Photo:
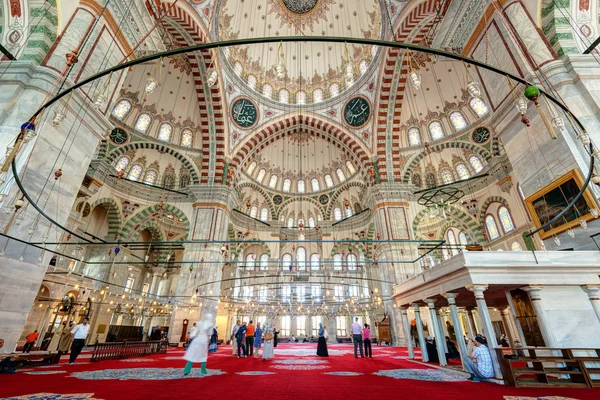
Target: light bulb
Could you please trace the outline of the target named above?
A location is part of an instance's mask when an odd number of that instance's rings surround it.
[[[588,134],[584,132],[582,132],[578,137],[579,140],[586,146],[590,144],[590,138]]]
[[[150,94],[153,93],[158,86],[159,84],[157,80],[152,76],[149,76],[146,82],[145,89],[146,94]]]
[[[572,238],[574,238],[575,234],[575,233],[570,227],[567,231],[567,234]]]
[[[579,223],[583,230],[587,229],[587,222],[583,219],[582,218],[579,222]]]
[[[98,108],[99,108],[103,107],[107,100],[107,98],[105,94],[103,93],[98,93],[95,98],[94,101],[94,106]]]
[[[21,262],[25,260],[24,259],[23,255],[21,255],[18,260]]]
[[[145,257],[145,261],[148,262],[150,257],[151,256],[147,255]]]
[[[34,228],[32,227],[31,226],[28,230],[28,234],[31,235],[34,233]]]
[[[286,74],[286,69],[284,64],[282,63],[280,63],[275,66],[275,68],[276,76],[278,80],[282,80],[285,78]]]
[[[52,122],[53,124],[53,126],[58,127],[65,118],[66,116],[65,114],[59,111],[56,111]]]
[[[554,127],[560,131],[562,131],[565,129],[565,125],[563,117],[557,116],[553,118],[552,118],[551,122]]]
[[[590,212],[594,218],[598,218],[599,214],[599,210],[597,208],[594,208],[590,209]]]
[[[525,115],[527,111],[528,104],[526,99],[522,97],[521,97],[515,102],[515,106],[521,115]]]
[[[417,90],[420,88],[421,84],[421,78],[419,74],[417,72],[413,71],[414,72],[411,72],[409,76],[414,89]]]
[[[557,236],[553,236],[555,237],[553,238],[555,243],[556,243],[557,246],[560,246],[561,245],[561,241],[560,240]]]
[[[467,90],[471,97],[475,97],[479,98],[481,94],[481,93],[478,82],[474,81],[472,81],[467,84]]]
[[[207,85],[210,87],[214,86],[216,84],[218,77],[218,72],[214,69],[209,69],[207,72],[208,77],[207,81]]]

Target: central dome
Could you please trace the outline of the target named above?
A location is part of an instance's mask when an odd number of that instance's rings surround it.
[[[317,4],[319,0],[281,0],[288,10],[294,13],[299,14],[304,14],[309,12],[314,9]]]

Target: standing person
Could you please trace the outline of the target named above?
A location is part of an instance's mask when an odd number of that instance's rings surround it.
[[[81,324],[75,326],[75,328],[70,332],[73,336],[73,342],[71,348],[71,353],[70,357],[69,364],[74,364],[75,360],[79,355],[85,344],[86,339],[89,333],[88,318],[84,318]]]
[[[274,339],[274,347],[277,347],[278,341],[278,336],[280,332],[278,331],[277,331],[276,327],[273,326],[273,331]]]
[[[271,360],[274,356],[274,328],[271,324],[265,323],[264,330],[264,347],[262,355],[263,360]]]
[[[429,335],[426,339],[426,347],[427,353],[429,357],[429,362],[434,362],[439,363],[439,357],[437,351],[437,344],[433,337]]]
[[[262,342],[263,331],[261,329],[260,322],[257,322],[257,323],[254,336],[254,342],[253,344],[256,351],[254,353],[254,358],[258,358],[259,354],[259,350],[261,346]]]
[[[191,371],[194,363],[201,362],[201,374],[206,375],[207,373],[206,366],[208,354],[209,338],[213,333],[215,326],[213,322],[213,314],[207,313],[203,321],[199,321],[197,324],[196,336],[192,338],[192,340],[185,353],[184,359],[188,361],[184,369],[184,375],[188,375]]]
[[[355,321],[351,326],[351,329],[354,346],[354,354],[355,358],[358,358],[357,352],[357,348],[361,348],[360,349],[361,358],[364,358],[363,348],[362,335],[362,329],[358,321],[360,319],[356,316]]]
[[[72,337],[71,331],[74,327],[74,323],[70,320],[69,325],[69,326],[64,328],[61,333],[61,335],[58,346],[58,352],[62,354],[67,353],[68,353],[69,350],[72,344]]]
[[[252,320],[250,320],[248,326],[247,324],[246,333],[246,349],[248,357],[253,355],[254,335],[255,331],[255,327]]]
[[[23,353],[29,353],[34,346],[39,336],[39,334],[37,330],[32,331],[34,332],[29,333],[26,337],[26,342],[23,348]]]
[[[364,324],[363,333],[364,349],[366,358],[367,357],[372,358],[372,350],[370,336],[370,326],[366,323]]]
[[[243,323],[239,328],[237,331],[236,335],[237,347],[237,357],[240,358],[240,349],[244,350],[243,351],[243,356],[245,357],[247,356],[247,352],[245,344],[246,329],[247,330],[245,321]]]
[[[490,352],[488,348],[485,344],[485,339],[477,335],[472,342],[472,346],[467,357],[465,359],[465,369],[471,374],[469,379],[479,383],[483,379],[488,379],[494,377],[494,370]]]
[[[236,335],[239,328],[240,328],[241,322],[240,320],[237,320],[235,325],[233,327],[231,333],[231,337],[230,341],[232,346],[232,356],[236,356],[237,348],[237,342]]]
[[[317,352],[317,356],[326,357],[328,357],[328,353],[327,344],[328,335],[326,330],[324,327],[322,321],[320,324],[319,322],[318,339]]]

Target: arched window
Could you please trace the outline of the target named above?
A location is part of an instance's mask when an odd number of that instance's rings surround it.
[[[301,225],[304,227],[305,226],[304,224],[304,220],[303,218],[299,218],[297,222],[298,228],[298,230]]]
[[[175,186],[175,177],[174,173],[166,173],[163,178],[163,187],[167,189],[173,189]]]
[[[260,270],[264,271],[268,270],[268,265],[269,259],[268,254],[265,253],[261,255],[260,260]]]
[[[306,93],[303,91],[299,91],[296,95],[296,103],[300,105],[306,104]]]
[[[260,169],[256,177],[256,181],[260,183],[262,183],[263,180],[266,174],[266,170],[264,169]]]
[[[489,239],[490,240],[494,240],[500,237],[496,223],[495,218],[491,215],[487,215],[485,219],[486,228],[488,233]]]
[[[132,166],[130,170],[127,178],[130,180],[134,181],[138,181],[140,178],[143,171],[143,169],[141,165],[140,164],[136,164]]]
[[[415,173],[412,177],[412,181],[413,185],[418,186],[416,187],[421,187],[422,183],[421,177],[420,175]]]
[[[488,108],[481,98],[477,98],[475,97],[470,100],[469,104],[471,108],[477,115],[477,116],[481,117],[487,114],[488,112]]]
[[[252,206],[249,213],[250,217],[255,218],[257,217],[258,211],[258,207],[256,206]]]
[[[279,92],[279,101],[287,104],[289,101],[289,91],[286,89],[281,89]]]
[[[253,271],[255,268],[255,254],[254,254],[250,253],[252,254],[247,254],[245,261],[245,264],[246,270],[251,271]]]
[[[234,65],[234,69],[235,73],[239,76],[241,76],[243,72],[243,67],[241,63],[240,62],[236,62]]]
[[[347,255],[347,263],[348,269],[349,271],[353,271],[357,270],[357,258],[355,254],[351,253]]]
[[[449,184],[454,182],[454,178],[453,175],[451,171],[447,169],[445,169],[441,171],[442,182],[445,184]]]
[[[346,179],[345,175],[342,169],[338,168],[336,171],[338,178],[341,181],[339,182],[344,182]]]
[[[121,120],[124,119],[127,114],[128,114],[132,107],[132,103],[130,101],[126,100],[120,100],[114,108],[112,114],[117,118]]]
[[[352,217],[353,213],[351,206],[347,206],[349,207],[345,207],[345,214],[346,218]]]
[[[315,253],[314,252],[311,256],[310,263],[310,269],[313,271],[318,271],[320,268],[320,258],[319,254]]]
[[[434,121],[429,124],[429,130],[432,140],[438,140],[444,137],[445,136],[442,125],[439,121]]]
[[[460,179],[460,180],[464,180],[470,178],[470,174],[465,164],[461,163],[460,163],[456,165],[456,171]]]
[[[341,270],[342,268],[342,255],[338,253],[339,254],[334,254],[333,264],[334,268],[332,269],[337,270]]]
[[[247,80],[247,84],[251,89],[255,89],[256,88],[257,80],[256,76],[252,75],[248,75]]]
[[[428,173],[426,176],[426,185],[428,188],[432,188],[436,186],[436,179],[434,174],[432,173]]]
[[[351,175],[356,173],[356,170],[354,166],[350,160],[346,161],[346,166]]]
[[[329,90],[329,94],[331,98],[336,97],[339,93],[339,85],[336,83],[334,83],[330,85]]]
[[[479,157],[475,155],[473,155],[469,157],[469,162],[476,173],[478,173],[482,171],[484,167]]]
[[[456,131],[460,131],[467,127],[467,122],[463,115],[459,111],[455,111],[450,114],[449,119],[451,123]]]
[[[297,189],[298,193],[305,193],[305,181],[303,180],[299,180],[297,183]]]
[[[315,219],[313,217],[309,217],[308,220],[308,224],[309,228],[315,228],[316,224],[315,226]]]
[[[283,255],[282,260],[282,268],[286,269],[290,269],[292,262],[292,256],[289,254],[287,253]]]
[[[407,135],[408,135],[408,139],[409,145],[414,146],[420,145],[421,143],[421,136],[420,131],[418,128],[414,127],[410,129],[409,128]]]
[[[320,89],[316,89],[313,93],[313,103],[318,103],[323,101],[323,91]]]
[[[296,252],[296,265],[298,270],[302,271],[306,270],[306,251],[304,247],[299,247]]]
[[[331,176],[332,175],[326,174],[324,177],[326,185],[328,188],[332,188],[334,186],[334,182]]]
[[[124,156],[122,157],[121,157],[115,167],[117,171],[120,171],[126,169],[130,161],[128,157]]]
[[[271,98],[273,94],[273,88],[271,85],[267,84],[266,83],[263,87],[263,96],[268,97],[266,98]]]
[[[269,182],[269,188],[274,189],[275,189],[277,184],[278,178],[278,176],[276,175],[271,175]]]
[[[342,212],[340,208],[339,207],[335,207],[337,208],[334,208],[334,219],[335,221],[339,221],[342,220]]]
[[[522,251],[522,247],[520,243],[515,241],[515,242],[512,243],[511,248],[512,251]]]
[[[454,255],[458,253],[458,249],[456,248],[457,240],[456,242],[456,237],[453,231],[454,230],[449,229],[447,232],[447,239],[448,243],[450,246],[450,252]]]
[[[468,244],[468,240],[466,236],[463,232],[459,232],[458,239],[460,244],[463,245],[463,246]]]
[[[292,228],[294,227],[294,219],[291,217],[289,217],[287,221],[287,228],[291,229]]]
[[[287,178],[283,181],[283,186],[282,188],[283,192],[289,192],[291,188],[291,183],[292,183],[291,179]]]
[[[267,208],[262,208],[260,214],[260,220],[263,221],[267,221],[269,213]]]
[[[173,129],[171,125],[167,123],[162,123],[159,129],[158,137],[157,138],[162,141],[166,141],[166,142],[170,141],[172,130]]]
[[[369,65],[367,60],[362,60],[359,65],[359,70],[361,74],[362,75],[363,75],[367,72],[368,68]]]
[[[246,171],[247,174],[250,175],[252,174],[255,169],[257,165],[257,163],[256,162],[252,162],[248,167]]]
[[[506,206],[501,206],[498,210],[498,216],[502,226],[504,233],[507,233],[512,231],[515,229],[513,221],[509,211]]]
[[[151,185],[153,186],[157,179],[157,172],[152,170],[151,170],[146,173],[144,178],[143,183]]]
[[[180,178],[180,187],[183,188],[188,187],[186,186],[190,185],[190,180],[191,180],[190,176],[186,174],[187,175],[181,175]]]
[[[184,129],[181,134],[181,146],[187,147],[191,147],[193,142],[193,132],[189,129]]]
[[[316,177],[311,180],[312,191],[314,192],[318,192],[320,189],[320,184],[319,180]]]
[[[141,133],[145,133],[148,129],[152,120],[149,114],[145,113],[143,113],[139,115],[135,125],[135,129]]]

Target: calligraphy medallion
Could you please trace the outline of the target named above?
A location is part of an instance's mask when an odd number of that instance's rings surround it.
[[[473,131],[471,136],[471,140],[476,143],[479,144],[483,144],[487,142],[490,138],[490,133],[488,129],[484,127],[479,127]]]
[[[344,121],[350,126],[354,128],[360,128],[364,126],[369,122],[371,115],[370,103],[369,103],[368,99],[362,96],[358,96],[351,99],[346,103],[344,107],[343,112]]]
[[[245,97],[240,97],[233,101],[230,110],[230,115],[232,120],[237,127],[241,129],[250,129],[257,123],[258,119],[258,111],[257,107],[254,102],[249,99]]]
[[[275,195],[273,198],[273,203],[276,205],[281,205],[283,201],[283,197],[280,195]]]
[[[113,143],[117,145],[121,145],[128,141],[128,137],[127,133],[123,130],[119,128],[115,128],[109,133],[109,138]]]
[[[290,11],[296,14],[304,14],[309,12],[314,9],[317,4],[319,0],[281,0],[285,7]]]

